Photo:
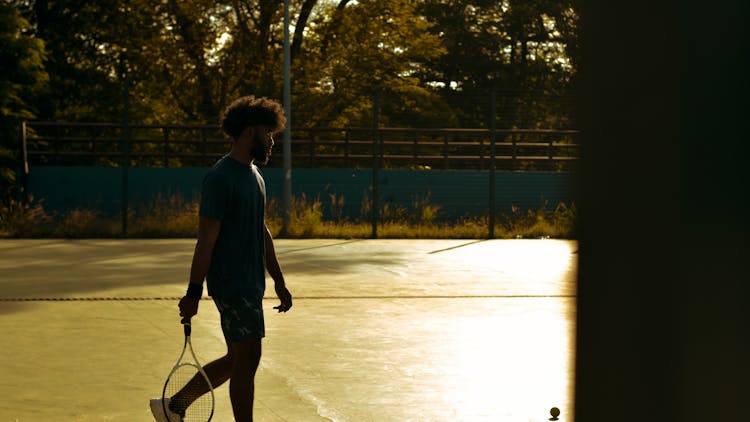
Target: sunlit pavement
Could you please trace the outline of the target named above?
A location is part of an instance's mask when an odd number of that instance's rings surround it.
[[[277,314],[271,308],[277,304],[270,279],[265,304],[267,333],[256,384],[255,418],[259,421],[547,421],[551,406],[561,408],[560,421],[572,421],[575,312],[576,242],[554,240],[277,240],[275,245],[295,302],[289,314]],[[195,241],[177,240],[0,240],[0,328],[4,338],[0,358],[0,421],[151,421],[147,399],[159,396],[163,382],[183,347],[176,298],[183,294]],[[193,345],[203,363],[224,354],[225,348],[214,304],[205,299],[193,324]],[[217,389],[215,421],[232,421],[227,384]]]

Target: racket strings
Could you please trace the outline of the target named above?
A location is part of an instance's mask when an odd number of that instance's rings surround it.
[[[213,407],[213,403],[211,395],[207,394],[210,390],[209,384],[204,375],[200,372],[193,365],[184,364],[174,371],[168,382],[164,393],[164,397],[170,397],[170,409],[181,416],[185,422],[190,422],[207,421],[212,413]]]

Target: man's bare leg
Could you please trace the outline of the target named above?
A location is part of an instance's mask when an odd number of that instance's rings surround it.
[[[253,422],[254,378],[260,361],[261,353],[261,339],[258,338],[230,344],[231,353],[234,357],[234,364],[231,371],[230,379],[230,397],[236,422]]]
[[[201,374],[196,374],[182,389],[171,398],[173,410],[178,412],[182,412],[201,396],[209,391],[209,387],[205,382]],[[207,364],[203,368],[210,381],[213,388],[216,388],[228,380],[231,374],[233,363],[233,358],[231,348],[226,355]]]

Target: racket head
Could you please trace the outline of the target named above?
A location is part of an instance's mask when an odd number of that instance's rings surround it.
[[[211,420],[214,410],[214,394],[209,380],[199,365],[189,362],[184,362],[179,364],[173,369],[165,383],[162,394],[162,407],[166,415],[171,414],[167,410],[167,399],[171,398],[191,381],[194,377],[198,376],[209,388],[208,392],[197,397],[185,410],[185,414],[182,419],[183,422],[207,422]]]

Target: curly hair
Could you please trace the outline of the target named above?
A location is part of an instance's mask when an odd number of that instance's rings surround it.
[[[283,109],[280,103],[272,99],[265,97],[256,98],[251,95],[238,98],[226,107],[220,119],[221,129],[225,134],[233,139],[238,139],[242,132],[248,127],[259,125],[266,125],[271,127],[272,133],[278,133],[285,129],[286,119]]]

